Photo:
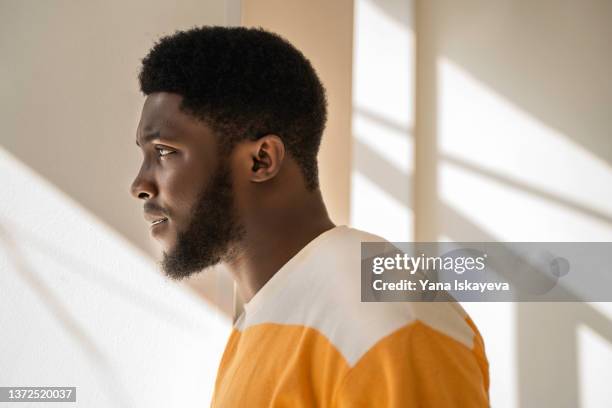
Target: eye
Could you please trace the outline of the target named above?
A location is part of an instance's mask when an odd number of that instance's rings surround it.
[[[158,153],[158,156],[162,158],[167,156],[173,153],[175,153],[175,151],[166,147],[160,146],[156,146],[155,148]]]

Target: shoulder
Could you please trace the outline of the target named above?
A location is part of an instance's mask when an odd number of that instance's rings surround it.
[[[354,365],[368,350],[385,338],[412,324],[421,323],[471,348],[473,344],[475,334],[468,322],[468,317],[459,304],[452,302],[421,303],[413,302],[369,303],[361,302],[361,242],[388,242],[379,236],[347,227],[338,227],[315,247],[309,248],[292,266],[289,277],[275,295],[275,307],[269,308],[250,324],[269,323],[297,325],[313,329],[325,337],[343,355],[350,367]]]

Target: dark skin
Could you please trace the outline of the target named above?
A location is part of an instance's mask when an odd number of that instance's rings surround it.
[[[231,258],[226,263],[236,282],[242,298],[247,303],[273,275],[308,243],[322,233],[334,227],[323,202],[320,190],[308,191],[305,186],[302,173],[294,159],[288,154],[282,141],[278,136],[271,134],[254,141],[246,140],[236,144],[229,157],[236,214],[245,231],[243,239],[233,245]],[[219,162],[217,137],[205,123],[179,109],[182,96],[170,93],[153,93],[146,98],[137,132],[137,144],[141,147],[144,156],[141,168],[131,187],[132,195],[145,201],[145,208],[149,213],[149,222],[166,216],[168,220],[152,227],[152,233],[167,252],[176,244],[177,232],[185,229],[190,221],[191,209],[201,190],[210,180]]]

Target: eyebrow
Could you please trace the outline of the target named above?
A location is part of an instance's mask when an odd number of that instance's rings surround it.
[[[155,139],[160,137],[160,133],[158,129],[157,131],[152,131],[145,134],[142,138],[142,144],[146,144],[150,142]],[[141,145],[137,136],[136,141],[136,145],[140,147]]]
[[[160,138],[160,131],[158,130],[159,131],[154,131],[146,133],[142,138],[142,144],[146,144],[151,142],[153,140]],[[140,144],[137,137],[136,141],[136,145],[140,147],[141,143]]]

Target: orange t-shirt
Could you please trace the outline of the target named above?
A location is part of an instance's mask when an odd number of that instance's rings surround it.
[[[488,367],[483,341],[475,325],[457,302],[365,303],[360,302],[360,242],[384,241],[379,237],[346,227],[337,227],[316,237],[275,274],[245,306],[245,311],[235,323],[219,368],[211,407],[488,407]]]

